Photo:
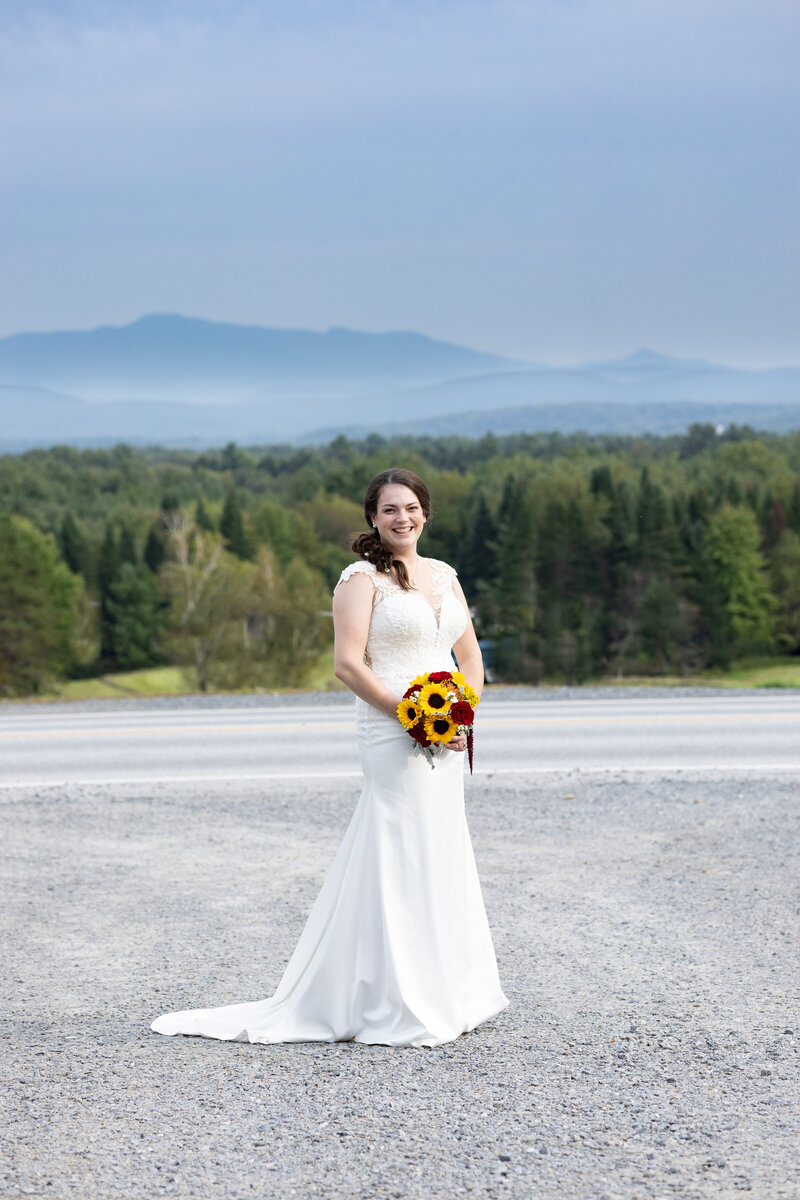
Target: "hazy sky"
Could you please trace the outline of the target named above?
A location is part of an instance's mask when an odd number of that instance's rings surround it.
[[[414,330],[530,360],[560,362],[622,354],[643,346],[749,365],[800,362],[800,4],[791,0],[450,0],[0,0],[0,333],[124,323],[153,310],[275,326]]]

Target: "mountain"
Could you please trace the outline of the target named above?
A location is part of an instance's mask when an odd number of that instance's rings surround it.
[[[334,328],[326,333],[225,325],[174,316],[151,316],[121,328],[104,328],[85,333],[22,334],[0,340],[0,450],[57,444],[100,445],[119,442],[195,447],[237,442],[254,445],[296,440],[321,441],[342,432],[499,433],[550,430],[600,432],[674,432],[695,421],[746,424],[778,431],[800,428],[800,367],[749,370],[641,350],[625,358],[561,367],[522,364],[411,333],[366,334]]]
[[[23,333],[0,340],[0,383],[50,388],[92,400],[166,400],[199,403],[242,403],[272,397],[332,395],[344,391],[361,393],[437,382],[450,378],[513,368],[517,363],[410,332],[362,333],[334,327],[326,332],[275,329],[219,323],[173,315],[150,315],[124,327],[104,327],[84,332]]]
[[[630,435],[645,434],[666,435],[684,432],[693,423],[707,423],[722,428],[733,424],[747,425],[760,431],[783,433],[800,430],[800,405],[699,405],[678,402],[673,404],[601,404],[593,403],[531,406],[462,412],[455,422],[450,415],[432,416],[424,420],[389,422],[376,429],[370,424],[343,426],[338,425],[313,431],[299,439],[303,444],[323,445],[341,433],[352,439],[360,439],[378,431],[384,436],[416,436],[444,437],[452,435],[474,438],[490,433],[497,435],[547,432]]]

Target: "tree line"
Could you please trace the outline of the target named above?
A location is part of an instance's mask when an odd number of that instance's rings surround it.
[[[389,465],[406,465],[427,479],[436,507],[422,550],[456,565],[496,678],[532,682],[549,678],[577,682],[612,674],[691,673],[756,653],[800,654],[800,434],[767,435],[745,428],[694,425],[685,435],[665,438],[542,434],[501,437],[335,440],[323,447],[279,446],[247,450],[233,445],[207,452],[59,447],[0,457],[0,695],[34,694],[59,679],[167,663],[181,664],[198,688],[301,686],[331,640],[330,591],[351,556],[349,541],[365,524],[360,501],[369,478]]]

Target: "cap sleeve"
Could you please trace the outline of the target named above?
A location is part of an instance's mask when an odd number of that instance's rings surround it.
[[[457,571],[450,565],[440,560],[431,559],[433,592],[440,596],[452,589],[453,582],[457,579]]]
[[[363,573],[373,577],[374,584],[376,571],[375,565],[364,560],[360,560],[350,564],[342,571],[336,586],[347,581],[355,574]]]

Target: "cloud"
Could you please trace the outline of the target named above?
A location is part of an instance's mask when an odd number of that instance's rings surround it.
[[[543,328],[552,346],[585,345],[601,329],[620,351],[640,341],[707,353],[750,336],[753,354],[767,352],[767,325],[778,354],[796,311],[796,266],[791,260],[797,196],[797,6],[778,2],[658,0],[423,0],[119,3],[35,0],[10,6],[0,44],[0,131],[6,170],[4,240],[14,288],[0,325],[47,324],[54,312],[128,314],[128,309],[205,304],[207,315],[240,317],[298,323],[405,324],[541,358],[548,347],[522,345]],[[737,270],[744,290],[761,289],[761,313],[742,312],[729,293]],[[705,329],[714,345],[674,345],[674,340]]]

